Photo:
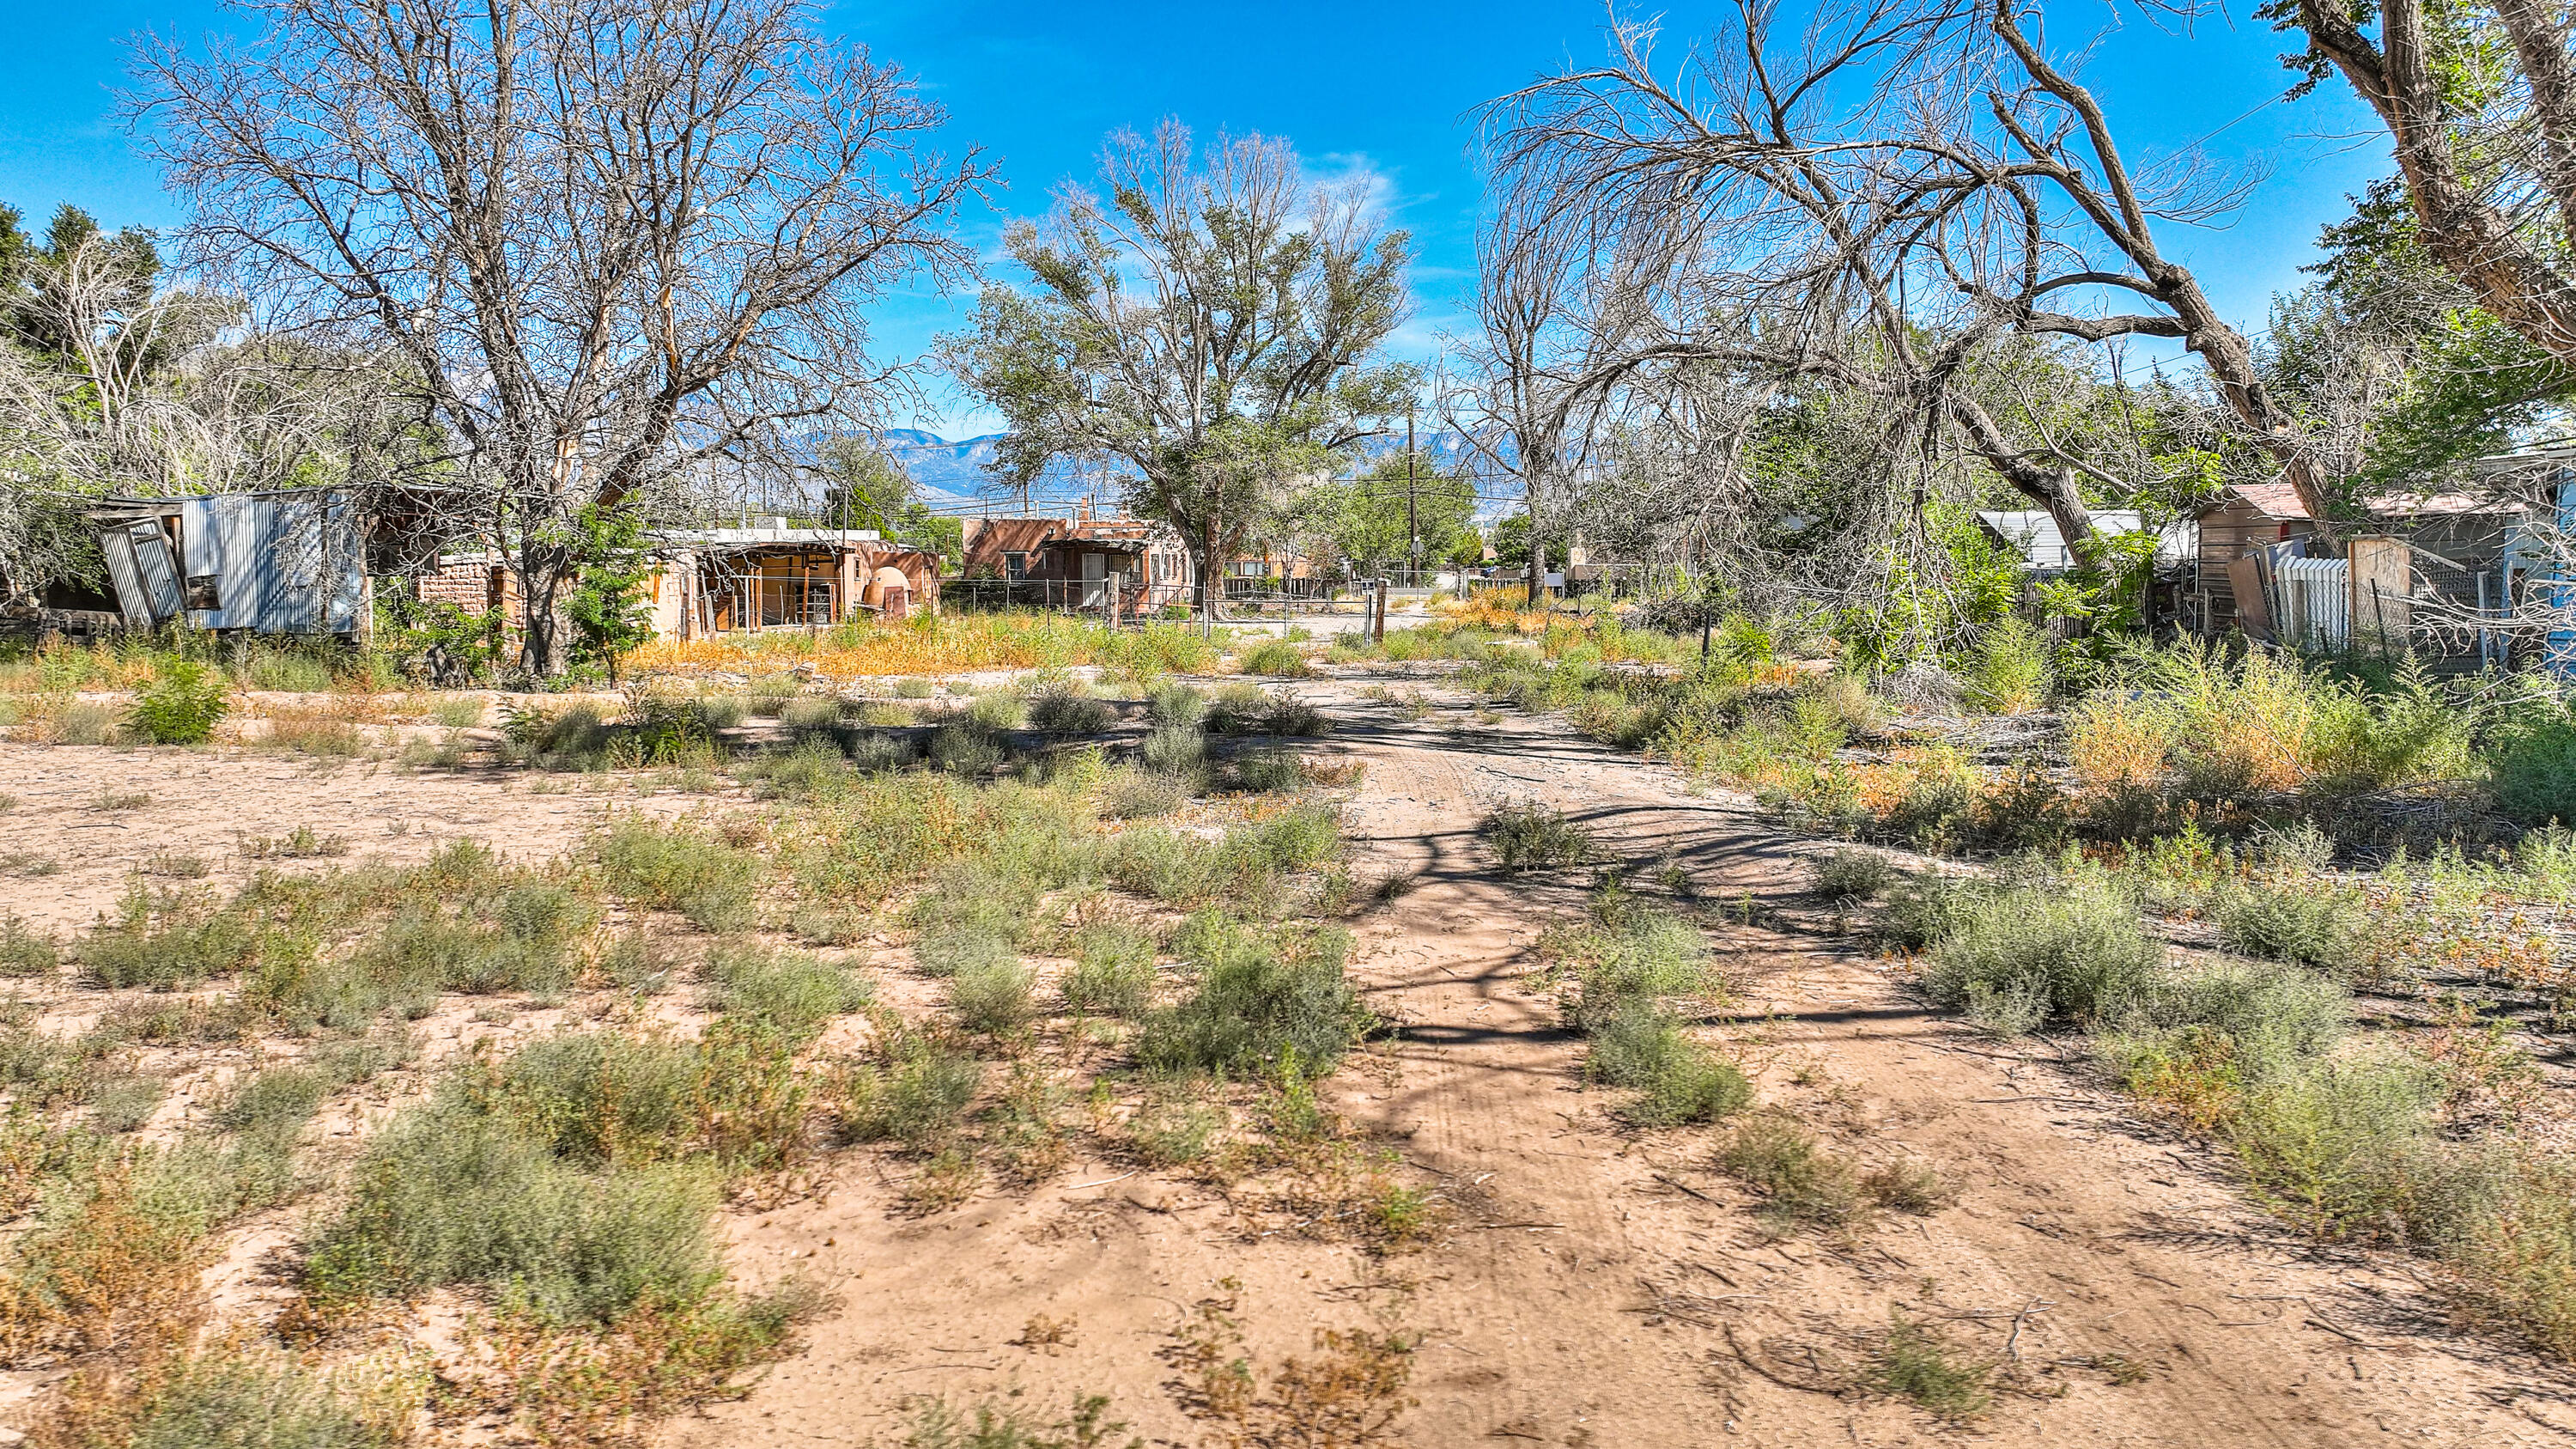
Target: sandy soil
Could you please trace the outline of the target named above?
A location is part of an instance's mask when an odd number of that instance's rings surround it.
[[[0,817],[0,898],[8,912],[59,934],[88,925],[128,890],[137,873],[163,857],[194,857],[209,869],[193,882],[227,895],[261,869],[310,870],[372,858],[412,862],[455,839],[477,839],[514,859],[541,860],[564,852],[613,807],[680,815],[724,796],[648,794],[649,780],[607,776],[541,776],[485,770],[407,771],[379,761],[334,759],[242,748],[199,750],[0,744],[0,793],[16,800]],[[341,854],[307,859],[253,859],[244,845],[289,836],[301,826],[346,844]],[[182,878],[146,875],[158,887],[190,884]]]
[[[1356,921],[1355,975],[1397,1032],[1323,1086],[1326,1103],[1437,1191],[1448,1221],[1428,1247],[1382,1257],[1250,1193],[1108,1161],[1076,1162],[1033,1193],[987,1186],[961,1210],[920,1218],[899,1209],[905,1169],[867,1152],[841,1154],[815,1196],[730,1220],[738,1275],[754,1284],[801,1276],[833,1297],[798,1355],[768,1370],[743,1398],[663,1426],[664,1449],[897,1443],[924,1397],[1002,1400],[1047,1415],[1093,1392],[1157,1446],[1202,1444],[1165,1353],[1198,1302],[1223,1300],[1264,1368],[1312,1352],[1320,1328],[1399,1328],[1423,1336],[1402,1441],[1420,1446],[1901,1445],[1972,1439],[2012,1446],[2541,1445],[2576,1441],[2576,1388],[2563,1373],[2453,1327],[2417,1263],[2317,1251],[2250,1210],[2212,1153],[2146,1126],[2046,1042],[1995,1044],[1918,1009],[1897,976],[1804,900],[1801,849],[1737,797],[1692,793],[1673,773],[1572,740],[1552,721],[1482,722],[1468,699],[1384,671],[1303,686],[1342,721],[1325,748],[1368,762],[1349,820],[1362,873],[1407,883]],[[1479,818],[1504,799],[1538,799],[1585,820],[1644,879],[1665,863],[1688,871],[1737,986],[1735,1009],[1708,1027],[1756,1077],[1763,1097],[1866,1162],[1930,1162],[1961,1189],[1958,1204],[1927,1218],[1891,1216],[1849,1239],[1773,1235],[1713,1161],[1719,1133],[1622,1131],[1580,1079],[1581,1049],[1532,975],[1545,927],[1582,910],[1585,879],[1500,876],[1474,834]],[[335,862],[249,860],[240,844],[306,826],[349,842],[346,859],[417,859],[441,841],[469,836],[531,860],[565,851],[611,807],[682,813],[729,797],[650,793],[650,780],[402,770],[254,750],[162,751],[1,745],[0,907],[60,933],[84,926],[158,856],[198,855],[225,891],[259,868],[312,869]],[[1964,1430],[1862,1387],[1859,1369],[1898,1312],[2010,1370],[1994,1410]],[[255,1225],[213,1275],[227,1295],[278,1296],[265,1256],[294,1226],[284,1215]],[[561,1013],[460,1011],[430,1023],[428,1060],[482,1036],[549,1029]],[[1380,680],[1420,691],[1427,713],[1360,692]],[[390,1106],[369,1101],[329,1127],[336,1138]]]
[[[1635,863],[1680,862],[1706,897],[1797,905],[1798,853],[1741,800],[1689,794],[1671,773],[1574,742],[1546,721],[1476,726],[1456,698],[1417,722],[1341,683],[1314,688],[1346,723],[1334,745],[1370,762],[1350,823],[1369,869],[1412,877],[1413,887],[1359,921],[1358,977],[1400,1032],[1327,1085],[1328,1100],[1439,1182],[1454,1219],[1432,1247],[1384,1258],[1303,1236],[1216,1188],[1091,1161],[1031,1195],[986,1191],[961,1211],[920,1220],[894,1211],[898,1186],[860,1158],[820,1197],[737,1223],[737,1262],[751,1280],[801,1274],[839,1304],[746,1398],[668,1427],[673,1447],[895,1443],[925,1395],[1057,1411],[1078,1393],[1104,1393],[1153,1444],[1199,1444],[1160,1352],[1200,1299],[1225,1298],[1262,1362],[1306,1352],[1317,1328],[1397,1325],[1423,1334],[1405,1440],[1420,1445],[1903,1445],[1971,1438],[2004,1445],[2540,1445],[2576,1439],[2576,1399],[2565,1375],[2452,1327],[2408,1263],[2314,1250],[2249,1211],[2208,1151],[2146,1129],[2041,1043],[1998,1046],[1920,1011],[1883,965],[1820,929],[1722,928],[1742,1007],[1719,1028],[1764,1095],[1865,1160],[1923,1159],[1962,1189],[1957,1205],[1928,1218],[1891,1217],[1852,1241],[1774,1237],[1712,1163],[1714,1133],[1624,1134],[1579,1081],[1580,1048],[1527,977],[1547,921],[1581,908],[1580,884],[1499,877],[1472,832],[1494,802],[1537,798],[1582,817]],[[1858,1387],[1856,1368],[1898,1311],[2013,1369],[1993,1412],[1966,1431]],[[1059,1345],[1026,1331],[1039,1316],[1073,1325]]]

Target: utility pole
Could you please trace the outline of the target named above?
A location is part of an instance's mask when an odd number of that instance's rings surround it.
[[[1408,409],[1406,450],[1408,495],[1408,534],[1409,584],[1418,584],[1421,565],[1421,553],[1416,506],[1415,410],[1409,403]]]

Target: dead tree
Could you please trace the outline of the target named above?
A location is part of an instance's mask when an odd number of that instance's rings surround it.
[[[803,0],[608,0],[585,6],[511,0],[467,7],[280,0],[256,43],[140,46],[134,116],[173,184],[194,204],[194,257],[259,302],[262,322],[393,352],[462,449],[459,512],[505,539],[526,607],[523,664],[549,676],[567,667],[570,630],[561,615],[586,509],[612,513],[706,475],[712,462],[792,464],[797,433],[861,424],[901,373],[870,358],[861,307],[896,282],[924,275],[944,286],[968,274],[971,254],[944,228],[954,205],[990,173],[974,153],[952,163],[926,144],[944,117],[894,69],[818,36]]]
[[[2096,344],[2133,335],[2175,338],[2200,357],[2224,402],[2322,519],[2328,501],[2296,425],[2266,394],[2245,339],[2219,318],[2189,271],[2156,249],[2155,224],[2223,213],[2240,193],[2188,168],[2167,168],[2144,182],[2125,164],[2099,103],[2050,58],[2013,0],[1890,0],[1825,12],[1796,39],[1777,34],[1772,6],[1739,0],[1730,26],[1667,76],[1654,68],[1652,25],[1615,26],[1610,64],[1554,77],[1497,102],[1503,172],[1536,212],[1589,219],[1593,255],[1609,259],[1628,294],[1634,356],[1703,356],[1861,388],[1910,403],[1930,426],[1956,435],[2078,542],[2092,533],[2078,480],[2091,466],[1953,382],[1982,350],[2008,334],[2061,336]]]

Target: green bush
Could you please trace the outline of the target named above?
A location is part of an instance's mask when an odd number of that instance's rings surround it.
[[[2440,1241],[2457,1233],[2460,1183],[2444,1164],[2432,1132],[2439,1085],[2423,1063],[2395,1055],[2374,1054],[2320,1059],[2250,1095],[2231,1126],[2236,1147],[2255,1188],[2279,1211],[2324,1240],[2405,1244]]]
[[[794,1041],[810,1040],[832,1018],[861,1009],[874,997],[870,980],[844,966],[799,951],[772,949],[755,945],[725,945],[711,952],[703,973],[710,986],[710,1005],[726,1015],[770,1025]]]
[[[2046,702],[2053,676],[2047,639],[2019,617],[2009,615],[1988,626],[1978,642],[1961,662],[1958,672],[1970,700],[1982,708],[1999,713],[2018,714],[2038,709]]]
[[[1901,873],[1882,853],[1861,849],[1832,850],[1814,862],[1818,894],[1829,901],[1842,902],[1868,901],[1880,896],[1901,878]]]
[[[249,689],[277,692],[316,693],[330,691],[335,681],[331,661],[306,648],[268,644],[253,645],[247,656],[237,667],[238,675]]]
[[[2150,1057],[2206,1063],[2224,1072],[2231,1085],[2255,1086],[2288,1074],[2331,1050],[2350,1026],[2351,997],[2341,986],[2308,972],[2278,963],[2217,962],[2155,981],[2114,1021],[2104,1049],[2134,1073]]]
[[[982,1084],[984,1068],[973,1056],[925,1037],[907,1036],[897,1044],[888,1067],[861,1071],[846,1091],[842,1115],[845,1134],[856,1141],[895,1140],[916,1153],[929,1153],[950,1142],[958,1132]]]
[[[1869,1206],[1860,1175],[1849,1161],[1824,1149],[1814,1135],[1784,1118],[1761,1114],[1736,1129],[1719,1153],[1719,1167],[1763,1197],[1762,1214],[1780,1226],[1837,1227],[1853,1221]]]
[[[1171,680],[1159,685],[1152,690],[1147,699],[1147,710],[1150,719],[1159,726],[1196,727],[1207,713],[1207,697],[1191,685]]]
[[[1103,923],[1084,927],[1074,941],[1075,965],[1067,974],[1060,988],[1067,1009],[1078,1015],[1140,1016],[1148,1005],[1156,975],[1154,946],[1151,937],[1137,928],[1119,923]]]
[[[1147,769],[1171,776],[1191,776],[1203,766],[1206,752],[1205,736],[1195,726],[1166,724],[1153,730],[1140,747],[1139,758]]]
[[[699,1055],[691,1043],[597,1031],[566,1031],[535,1039],[502,1061],[469,1075],[469,1092],[480,1106],[563,1161],[589,1168],[650,1163],[680,1157],[695,1133],[694,1098],[701,1081]]]
[[[1190,798],[1190,782],[1184,777],[1155,770],[1120,770],[1109,773],[1101,785],[1102,812],[1110,818],[1121,820],[1159,818],[1177,812]]]
[[[112,1438],[91,1436],[81,1443],[119,1449],[391,1449],[411,1442],[408,1407],[387,1394],[346,1394],[331,1379],[303,1368],[287,1355],[253,1350],[222,1350],[195,1355],[148,1375],[135,1385],[133,1398],[116,1406]],[[104,1431],[109,1427],[93,1420],[83,1427]]]
[[[626,816],[612,823],[596,848],[609,890],[631,904],[678,912],[703,929],[722,932],[749,924],[763,865],[756,855],[680,826],[668,825],[639,816]]]
[[[967,722],[984,730],[994,732],[1012,730],[1020,727],[1026,715],[1027,701],[1018,690],[1006,687],[979,692],[969,705],[966,714]]]
[[[597,919],[592,907],[568,887],[536,877],[495,882],[447,900],[411,904],[398,911],[372,950],[362,955],[369,972],[364,986],[382,994],[387,1004],[440,991],[550,993],[569,985],[577,967],[571,948]]]
[[[326,1307],[402,1297],[449,1285],[477,1285],[505,1304],[556,1322],[610,1323],[641,1302],[686,1303],[703,1297],[722,1276],[710,1226],[717,1201],[716,1182],[703,1171],[668,1164],[590,1172],[556,1157],[500,1120],[470,1111],[451,1099],[413,1109],[400,1117],[365,1152],[354,1171],[350,1201],[318,1235],[306,1267],[307,1294]]]
[[[2509,733],[2489,763],[2497,800],[2506,813],[2527,825],[2559,824],[2576,828],[2576,717],[2562,711]]]
[[[256,960],[262,942],[253,921],[242,911],[218,909],[205,896],[152,892],[137,881],[121,899],[118,917],[75,943],[71,953],[89,984],[112,989],[141,987],[164,992],[240,969]]]
[[[2142,930],[2133,907],[2096,886],[2071,882],[1967,892],[1931,946],[1931,959],[1921,978],[1921,986],[1936,1007],[1966,1011],[1994,1030],[2014,1035],[2053,1022],[2087,1022],[2123,1007],[2143,994],[2162,969],[2165,949]]]
[[[1301,788],[1307,781],[1298,756],[1276,751],[1257,751],[1231,760],[1229,771],[1232,786],[1241,791],[1261,793],[1291,791]]]
[[[1209,701],[1203,725],[1207,733],[1225,735],[1311,736],[1326,733],[1331,725],[1317,707],[1287,694],[1270,694],[1251,684],[1237,684],[1220,689]]]
[[[1024,963],[1016,959],[980,963],[957,972],[951,979],[949,1005],[952,1014],[966,1030],[997,1036],[1006,1035],[1024,1025],[1033,1013],[1034,974]]]
[[[1939,1418],[1960,1422],[1977,1417],[1992,1407],[1994,1395],[1990,1386],[1997,1366],[1967,1358],[1939,1330],[1911,1321],[1898,1311],[1868,1373],[1868,1384],[1878,1392],[1906,1399]]]
[[[841,701],[832,696],[804,696],[788,700],[779,707],[778,714],[781,725],[793,731],[806,732],[828,730],[839,722],[842,712]]]
[[[225,677],[206,665],[176,659],[164,662],[138,696],[126,720],[129,729],[151,744],[205,744],[230,708]]]
[[[970,778],[990,775],[1004,764],[1008,754],[993,727],[972,718],[941,725],[932,731],[926,756],[935,767],[951,774]]]
[[[1753,1088],[1741,1071],[1701,1043],[1687,1036],[1673,1015],[1640,1005],[1612,1017],[1592,1030],[1587,1073],[1613,1086],[1635,1089],[1641,1094],[1621,1114],[1638,1125],[1659,1127],[1715,1121],[1742,1109],[1752,1100]]]
[[[113,1134],[121,1134],[139,1130],[157,1111],[167,1093],[168,1081],[154,1077],[128,1077],[100,1083],[92,1098],[90,1124],[95,1131]]]
[[[1312,673],[1303,652],[1284,640],[1268,640],[1254,647],[1242,656],[1241,667],[1244,673],[1276,677],[1306,677]]]
[[[1108,730],[1115,721],[1115,711],[1105,702],[1069,685],[1051,685],[1032,694],[1028,704],[1028,722],[1032,728],[1048,733],[1071,734],[1092,734]]]
[[[13,914],[0,914],[0,977],[21,978],[51,974],[60,965],[60,949],[52,936],[31,926]]]
[[[1554,957],[1573,977],[1574,991],[1565,1003],[1568,1025],[1589,1035],[1641,1010],[1656,1011],[1667,998],[1701,996],[1713,987],[1704,938],[1693,924],[1671,913],[1628,906],[1605,910],[1597,903],[1593,922],[1552,942]]]
[[[1586,863],[1597,857],[1599,847],[1587,829],[1567,819],[1561,811],[1532,802],[1514,802],[1494,810],[1478,827],[1505,870],[1545,869]]]
[[[2278,882],[2251,882],[2222,888],[2211,902],[2222,940],[2230,948],[2252,957],[2289,962],[2340,976],[2354,973],[2367,959],[2368,908],[2359,893],[2316,879]]]
[[[1136,1045],[1139,1060],[1152,1071],[1247,1071],[1277,1060],[1289,1049],[1315,1073],[1329,1072],[1374,1020],[1343,973],[1349,937],[1334,929],[1282,937],[1268,932],[1255,941],[1245,932],[1218,932],[1218,949],[1199,948],[1202,971],[1194,990],[1178,1004],[1148,1014]]]

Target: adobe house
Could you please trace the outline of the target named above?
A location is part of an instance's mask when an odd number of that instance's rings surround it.
[[[757,526],[664,532],[653,537],[642,602],[655,638],[685,641],[738,631],[821,627],[864,613],[895,621],[939,607],[939,555],[885,542],[872,531],[799,528],[772,519]],[[416,581],[420,597],[477,612],[501,610],[507,627],[516,628],[524,620],[515,575],[496,555],[483,552],[450,556]]]
[[[1190,600],[1194,585],[1187,553],[1178,535],[1166,525],[1120,516],[1097,517],[1079,513],[1073,519],[1038,517],[977,517],[964,520],[961,576],[949,585],[960,602],[982,607],[1028,606],[1105,611],[1123,617]]]
[[[737,631],[819,627],[867,613],[893,622],[939,606],[939,556],[881,540],[874,532],[789,527],[775,521],[761,526],[657,534],[651,554],[658,566],[646,581],[650,623],[657,637],[684,640]]]

